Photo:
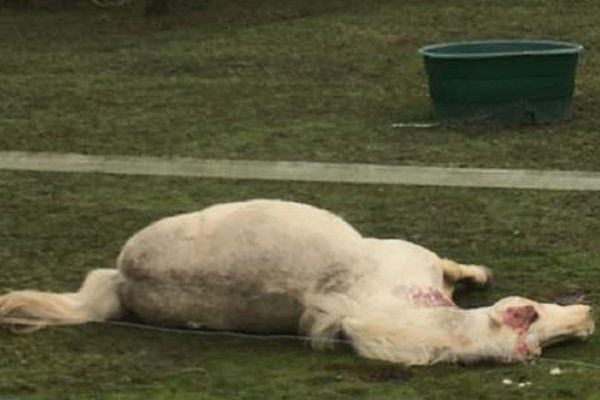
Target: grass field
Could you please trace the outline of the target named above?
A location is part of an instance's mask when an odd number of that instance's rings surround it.
[[[598,53],[600,3],[593,1],[382,1],[172,1],[173,14],[159,18],[142,18],[143,1],[119,9],[97,10],[84,2],[0,1],[0,150],[33,150],[111,154],[178,155],[209,158],[345,161],[434,165],[600,170],[595,112],[599,105]],[[600,197],[592,193],[406,187],[5,172],[0,172],[0,291],[29,287],[59,291],[75,289],[88,269],[112,266],[121,245],[133,232],[160,217],[221,202],[258,197],[275,197],[312,203],[335,211],[370,236],[408,238],[461,261],[487,264],[497,272],[495,286],[488,291],[460,292],[458,300],[462,306],[486,305],[512,293],[547,301],[582,291],[596,308],[600,306],[597,285],[600,280]],[[250,339],[148,331],[120,326],[90,325],[46,330],[22,337],[0,330],[0,399],[6,399],[392,399],[600,399],[600,344],[597,337],[586,343],[571,343],[552,348],[534,365],[497,366],[491,365],[408,368],[360,359],[347,349],[317,354],[298,341]],[[416,50],[421,45],[437,41],[498,37],[552,38],[583,43],[588,49],[581,61],[572,122],[538,127],[444,126],[427,130],[391,129],[391,123],[431,119],[425,79]],[[516,382],[532,381],[532,387],[503,386],[506,377]],[[550,376],[550,368],[561,366],[564,375]]]
[[[442,0],[366,1],[350,0],[300,1],[286,0],[206,0],[190,1],[172,0],[172,15],[160,19],[142,18],[144,1],[136,0],[123,9],[98,10],[86,2],[30,0],[28,7],[19,1],[3,0],[0,12],[0,47],[3,53],[0,68],[0,149],[69,151],[100,154],[184,155],[209,158],[317,160],[439,165],[599,170],[597,117],[600,80],[598,76],[600,36],[597,28],[600,3],[594,0],[540,0],[522,1]],[[587,48],[580,65],[571,124],[513,129],[486,127],[444,126],[432,129],[393,129],[392,123],[429,120],[431,115],[424,70],[416,49],[425,44],[452,40],[515,37],[565,40],[583,44]]]
[[[337,211],[366,234],[384,237],[403,237],[422,243],[448,257],[491,265],[498,272],[495,287],[488,291],[462,292],[458,300],[464,306],[486,305],[504,296],[517,293],[546,301],[575,292],[585,292],[598,307],[597,283],[600,278],[598,257],[600,222],[595,216],[600,210],[600,198],[588,194],[429,188],[275,183],[77,175],[14,173],[0,173],[0,201],[3,213],[0,228],[1,288],[33,287],[54,290],[74,290],[87,270],[98,267],[111,267],[122,243],[130,234],[160,216],[199,208],[217,202],[256,197],[280,197],[311,203]],[[595,368],[543,360],[532,366],[442,366],[411,369],[365,361],[344,350],[327,353],[314,353],[298,342],[198,336],[152,332],[112,326],[87,326],[47,330],[30,336],[14,336],[7,332],[0,332],[0,392],[50,399],[68,389],[69,398],[105,398],[126,399],[149,398],[199,398],[348,399],[357,397],[426,399],[497,398],[595,399],[600,390],[600,375]],[[573,343],[546,351],[549,358],[594,363],[600,354],[599,342],[595,340],[585,343]],[[534,382],[530,388],[506,387],[500,382],[505,378]],[[558,365],[566,371],[561,377],[550,377],[549,369]]]

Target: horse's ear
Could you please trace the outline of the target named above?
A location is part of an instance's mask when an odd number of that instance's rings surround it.
[[[525,305],[521,306],[498,307],[494,309],[491,316],[493,321],[500,325],[505,325],[513,329],[521,330],[525,330],[539,318],[539,314],[538,313],[533,305]]]

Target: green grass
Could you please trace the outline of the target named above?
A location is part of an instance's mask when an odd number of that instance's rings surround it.
[[[89,154],[172,155],[212,158],[363,162],[436,165],[600,170],[596,111],[600,106],[598,1],[534,0],[529,1],[439,0],[374,1],[172,0],[173,14],[163,18],[142,18],[143,1],[119,9],[99,10],[84,1],[0,0],[0,150],[69,151]],[[461,306],[481,306],[513,293],[547,301],[573,292],[585,292],[596,309],[600,304],[596,286],[600,279],[600,197],[590,193],[371,186],[0,172],[0,291],[27,287],[59,291],[75,289],[90,268],[111,267],[121,245],[132,233],[160,217],[221,202],[258,197],[276,197],[312,203],[339,213],[369,236],[407,238],[454,259],[491,265],[497,273],[495,287],[488,291],[458,292]],[[92,325],[45,330],[28,337],[0,331],[0,398],[65,399],[449,399],[600,399],[599,369],[575,363],[598,363],[600,347],[597,339],[548,349],[546,357],[575,362],[565,363],[544,359],[531,366],[438,366],[430,368],[408,368],[360,359],[347,349],[317,354],[298,342],[165,333],[114,326]],[[538,127],[445,126],[424,130],[391,128],[391,123],[431,119],[425,74],[416,50],[423,45],[444,40],[507,38],[558,38],[587,46],[579,67],[572,122]],[[534,383],[530,388],[505,387],[503,378]],[[559,364],[565,374],[552,378],[548,371]]]
[[[599,170],[598,148],[600,81],[598,77],[600,36],[597,26],[600,3],[594,0],[535,0],[531,1],[437,0],[374,1],[342,0],[311,1],[233,0],[172,1],[173,14],[163,18],[142,18],[143,1],[137,0],[125,8],[98,10],[85,1],[63,1],[58,4],[36,0],[27,3],[5,0],[0,3],[0,47],[3,53],[0,68],[0,150],[66,151],[99,154],[133,154],[176,155],[209,158],[308,160],[470,166]],[[391,123],[431,119],[431,112],[423,66],[416,52],[420,46],[436,42],[482,38],[549,38],[583,43],[587,48],[580,63],[572,122],[557,125],[515,128],[447,126],[424,130],[391,128]]]
[[[160,217],[203,207],[213,203],[257,197],[276,197],[312,203],[338,212],[366,234],[381,237],[403,237],[421,243],[448,257],[491,265],[498,274],[494,288],[484,291],[460,291],[458,301],[465,306],[485,305],[509,294],[519,294],[548,301],[573,292],[585,292],[596,308],[600,303],[596,287],[600,277],[600,221],[596,217],[600,209],[600,198],[586,193],[459,189],[186,179],[0,172],[0,288],[75,289],[88,269],[112,266],[121,245],[133,232]],[[437,366],[430,368],[408,368],[360,359],[347,349],[317,354],[296,341],[247,339],[158,332],[115,326],[91,325],[45,330],[32,335],[18,336],[0,330],[0,394],[36,399],[64,398],[69,399],[357,399],[440,399],[596,399],[600,390],[600,373],[591,367],[545,360],[530,366]],[[595,364],[600,356],[600,342],[595,338],[586,343],[572,343],[546,350],[545,357]],[[506,387],[500,382],[505,378],[534,383],[528,388]],[[558,377],[549,376],[549,369],[558,365],[566,372]]]

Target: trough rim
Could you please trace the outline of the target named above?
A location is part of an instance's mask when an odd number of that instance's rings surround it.
[[[584,50],[584,46],[579,44],[569,42],[549,40],[527,39],[494,39],[490,40],[477,40],[449,42],[433,44],[421,47],[418,51],[422,56],[435,59],[478,59],[508,57],[525,56],[535,56],[576,54],[580,53]],[[435,50],[461,45],[480,45],[482,44],[544,44],[557,46],[557,48],[514,51],[471,53],[451,53],[453,54],[433,52]]]

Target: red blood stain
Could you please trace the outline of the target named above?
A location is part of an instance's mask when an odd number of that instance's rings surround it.
[[[539,318],[539,315],[532,305],[525,305],[527,306],[513,307],[508,307],[503,313],[502,320],[504,324],[517,332],[518,336],[515,348],[516,353],[525,356],[531,352],[526,340],[527,331],[531,325]]]
[[[504,311],[503,316],[503,323],[509,327],[516,330],[527,330],[532,323],[536,321],[540,316],[532,305],[525,305],[527,306],[513,307],[509,307]]]
[[[421,306],[432,307],[454,307],[455,305],[453,301],[442,294],[439,290],[429,287],[425,291],[420,288],[413,289],[413,293],[411,295],[413,302]]]

